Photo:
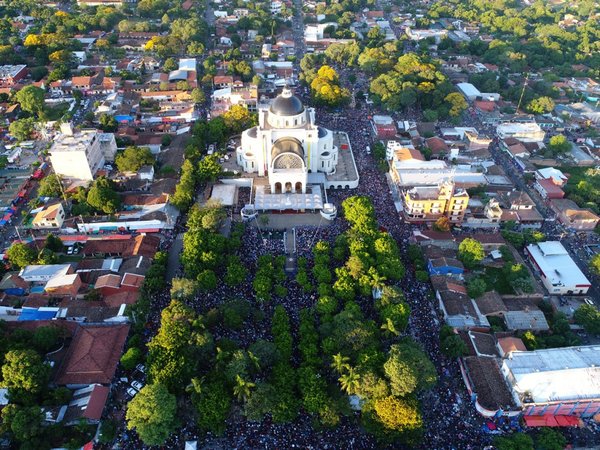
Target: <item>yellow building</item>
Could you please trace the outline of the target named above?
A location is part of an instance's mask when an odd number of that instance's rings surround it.
[[[65,211],[61,203],[57,203],[52,205],[44,207],[43,209],[36,214],[32,222],[32,227],[35,228],[44,229],[61,228],[63,224],[65,217]]]
[[[445,182],[438,186],[424,186],[414,187],[403,192],[403,214],[406,221],[419,223],[435,221],[444,215],[449,219],[451,223],[460,224],[463,220],[468,204],[469,196],[465,189],[456,189],[453,182]]]

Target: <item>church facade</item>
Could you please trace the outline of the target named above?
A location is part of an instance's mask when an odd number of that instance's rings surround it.
[[[307,193],[308,174],[320,172],[326,174],[334,174],[338,160],[338,149],[334,144],[332,131],[316,125],[314,108],[305,108],[301,101],[286,87],[267,109],[258,109],[258,125],[242,132],[241,143],[236,152],[236,162],[246,172],[268,177],[271,194],[303,194]]]

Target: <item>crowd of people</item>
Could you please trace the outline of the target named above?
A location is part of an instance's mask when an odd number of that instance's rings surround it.
[[[423,347],[438,370],[439,382],[433,390],[423,395],[422,407],[425,426],[423,449],[469,449],[482,448],[490,439],[482,430],[483,420],[475,411],[464,386],[457,363],[441,355],[438,336],[440,321],[429,286],[416,280],[409,266],[405,278],[399,283],[412,310],[408,331]],[[292,424],[275,424],[268,417],[258,423],[246,421],[240,414],[230,417],[225,436],[200,436],[193,423],[189,423],[167,441],[164,448],[183,448],[185,440],[198,440],[199,447],[253,448],[349,448],[364,449],[377,447],[375,440],[362,431],[355,417],[345,417],[339,426],[329,430],[315,430],[310,417],[302,414]],[[341,209],[342,200],[353,195],[367,195],[374,205],[379,226],[391,233],[405,253],[413,227],[401,221],[395,206],[385,177],[365,149],[371,142],[366,110],[360,108],[347,111],[345,117],[317,111],[318,121],[327,128],[347,132],[360,175],[360,186],[354,190],[332,190],[327,192],[328,199]],[[288,291],[286,298],[275,298],[270,302],[260,303],[256,301],[250,280],[232,288],[221,283],[214,292],[199,294],[188,302],[201,315],[218,306],[228,299],[242,299],[263,310],[266,316],[270,316],[276,304],[283,304],[290,316],[294,334],[297,326],[299,310],[315,305],[317,294],[303,291],[291,276],[283,282]],[[260,255],[281,255],[286,252],[282,233],[269,230],[257,222],[246,227],[239,253],[244,265],[249,268],[255,267]],[[296,256],[310,257],[315,243],[324,239],[332,244],[337,236],[345,231],[347,223],[339,217],[331,222],[325,221],[317,226],[302,226],[286,232],[295,232]],[[233,330],[218,326],[212,331],[216,338],[227,337],[236,340],[242,348],[261,338],[270,339],[270,330],[267,321],[256,321],[240,330]],[[155,334],[160,323],[160,313],[170,302],[169,288],[153,298],[147,338]],[[144,448],[134,433],[123,430],[119,437],[121,448]],[[112,406],[116,417],[121,417],[126,398]],[[167,239],[167,248],[174,239]]]

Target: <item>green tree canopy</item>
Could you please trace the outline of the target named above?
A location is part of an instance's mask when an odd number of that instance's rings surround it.
[[[35,115],[39,117],[40,113],[44,112],[43,111],[44,105],[44,90],[33,85],[29,85],[19,90],[16,94],[15,98],[20,105],[23,110]]]
[[[19,119],[14,121],[10,124],[9,129],[10,134],[20,141],[29,139],[34,131],[35,127],[35,119],[30,117],[31,118],[27,118]]]
[[[11,401],[18,402],[30,394],[35,396],[39,394],[45,389],[48,382],[50,370],[48,365],[44,364],[39,354],[32,350],[11,350],[5,354],[5,361],[2,367],[3,385],[8,388]]]
[[[576,323],[582,325],[587,332],[594,335],[600,335],[600,312],[594,305],[584,304],[577,309],[573,315],[573,317]]]
[[[494,446],[499,450],[534,450],[533,440],[530,436],[526,434],[521,432],[517,432],[509,436],[499,436],[494,439]]]
[[[17,268],[22,268],[28,265],[33,264],[36,260],[36,252],[28,245],[24,243],[13,243],[7,252],[7,256],[9,261],[11,265]]]
[[[154,446],[163,444],[169,436],[175,429],[177,423],[176,418],[177,402],[176,397],[169,392],[166,387],[160,384],[151,384],[143,387],[137,395],[129,402],[126,414],[127,428],[136,431],[142,441],[147,445]]]
[[[121,199],[114,189],[114,185],[112,181],[105,177],[99,177],[94,182],[87,195],[87,203],[94,208],[105,213],[110,214],[117,212],[121,206]]]
[[[62,194],[60,177],[55,174],[51,174],[41,180],[39,185],[38,192],[38,196],[43,197],[58,197]]]
[[[151,152],[147,147],[142,147],[132,146],[126,148],[123,152],[116,155],[115,162],[119,171],[124,172],[137,172],[143,165],[153,165],[155,161],[154,157]]]
[[[485,253],[482,244],[478,241],[472,238],[466,238],[460,243],[458,251],[458,257],[463,263],[466,267],[471,269],[475,267],[480,261],[484,259]]]

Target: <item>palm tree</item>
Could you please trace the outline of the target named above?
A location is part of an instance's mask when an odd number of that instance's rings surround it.
[[[401,333],[395,328],[395,326],[392,320],[388,317],[385,322],[381,325],[380,329],[387,333],[391,334],[393,336],[397,336]]]
[[[251,382],[243,380],[239,375],[236,375],[236,384],[234,387],[234,395],[240,400],[246,400],[250,393],[250,390],[255,387],[255,384]]]
[[[197,395],[201,394],[203,389],[204,377],[198,378],[199,377],[195,377],[191,379],[191,383],[185,389],[187,393],[193,393]]]
[[[350,358],[342,355],[343,354],[339,353],[335,355],[333,355],[332,362],[329,366],[336,372],[341,375],[345,370],[350,369],[350,367],[348,363],[350,360]]]
[[[360,375],[352,368],[348,368],[348,371],[344,374],[337,380],[341,383],[340,384],[343,391],[350,395],[354,394],[358,388],[359,384]]]
[[[250,351],[248,351],[247,354],[250,361],[254,367],[257,371],[260,370],[260,362],[259,358]]]

